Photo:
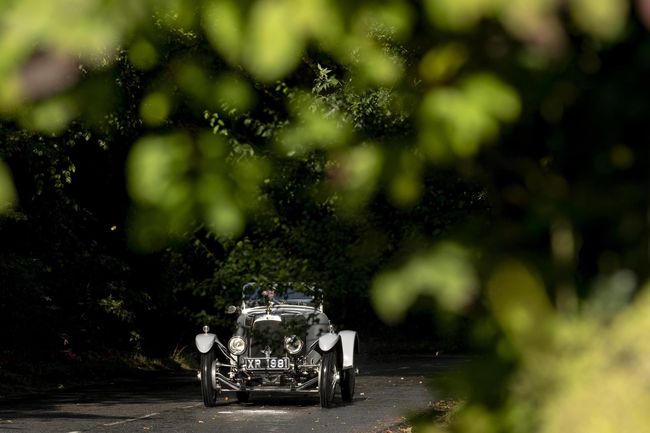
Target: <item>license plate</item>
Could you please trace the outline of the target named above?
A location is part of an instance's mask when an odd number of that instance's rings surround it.
[[[286,357],[282,358],[246,358],[246,368],[249,370],[285,370],[289,368],[289,358]]]

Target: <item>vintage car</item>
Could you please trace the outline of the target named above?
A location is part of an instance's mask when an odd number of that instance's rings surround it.
[[[208,326],[203,326],[203,333],[196,336],[195,343],[201,355],[199,377],[205,406],[215,406],[220,393],[234,393],[240,402],[247,402],[251,392],[276,392],[319,395],[321,406],[329,409],[332,405],[338,383],[342,400],[348,402],[353,400],[356,373],[355,355],[358,351],[358,338],[356,332],[348,330],[336,332],[323,310],[319,294],[313,286],[303,285],[274,285],[266,287],[253,283],[244,284],[241,307],[229,306],[228,313],[239,313],[234,333],[226,345],[222,344],[215,334],[211,333]]]

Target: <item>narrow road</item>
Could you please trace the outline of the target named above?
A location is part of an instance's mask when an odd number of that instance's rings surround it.
[[[456,357],[409,356],[380,360],[367,360],[361,364],[353,403],[343,403],[337,390],[334,409],[320,409],[317,396],[308,398],[274,394],[264,395],[254,394],[248,404],[222,400],[214,409],[202,406],[199,382],[191,375],[165,377],[149,382],[145,381],[83,388],[82,390],[56,393],[51,395],[0,401],[0,432],[48,432],[56,433],[91,432],[95,433],[142,432],[281,432],[286,433],[297,432],[374,433],[398,423],[407,412],[426,408],[436,397],[436,392],[426,386],[428,378],[445,373],[464,360]]]

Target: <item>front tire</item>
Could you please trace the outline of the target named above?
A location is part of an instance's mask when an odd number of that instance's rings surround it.
[[[321,408],[330,408],[333,402],[338,374],[336,364],[336,351],[332,350],[323,354],[320,367],[319,378],[319,391]]]
[[[201,354],[201,388],[204,405],[207,407],[214,407],[217,401],[218,393],[214,388],[212,382],[212,366],[215,360],[215,355],[213,349],[208,352]]]
[[[350,368],[342,371],[341,375],[341,379],[340,386],[341,390],[342,400],[346,402],[353,402],[356,378],[356,368],[354,365]]]

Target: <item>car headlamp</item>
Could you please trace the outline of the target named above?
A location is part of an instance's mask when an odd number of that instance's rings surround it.
[[[302,350],[303,346],[303,341],[295,335],[285,337],[284,342],[284,346],[289,354],[294,355],[298,353]]]
[[[228,347],[230,352],[234,355],[238,356],[244,353],[246,349],[246,342],[242,337],[238,336],[234,336],[229,340]]]

